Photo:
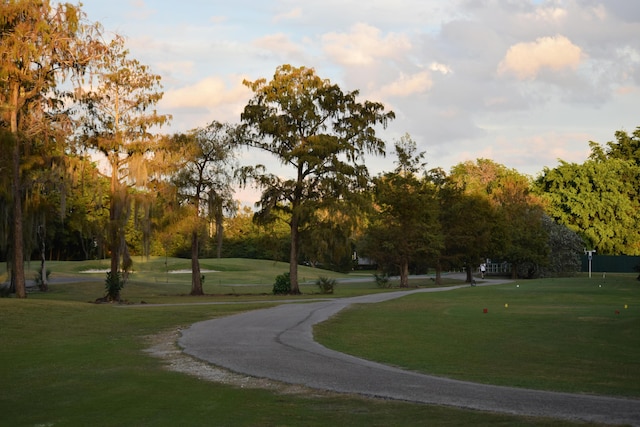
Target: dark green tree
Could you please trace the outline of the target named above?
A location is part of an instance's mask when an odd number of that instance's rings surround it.
[[[178,171],[172,181],[178,190],[179,200],[184,201],[191,206],[192,214],[190,215],[192,223],[191,238],[192,284],[191,295],[203,295],[203,291],[199,263],[199,252],[200,231],[208,225],[203,220],[214,224],[219,241],[217,253],[220,254],[221,248],[224,211],[232,211],[235,207],[232,184],[235,162],[236,133],[234,127],[215,121],[204,128],[197,129],[182,137],[175,138],[181,147],[182,159],[178,167]]]
[[[619,254],[636,255],[640,254],[640,222],[637,184],[640,177],[640,168],[634,161],[599,156],[595,149],[595,156],[581,164],[562,162],[554,169],[546,168],[536,182],[537,190],[546,201],[546,212],[557,222],[578,233],[585,241],[589,249],[595,248],[599,254]]]
[[[589,144],[591,148],[592,152],[590,157],[595,160],[603,160],[607,158],[612,159],[618,159],[632,161],[638,166],[640,166],[640,127],[637,127],[630,135],[625,131],[620,130],[615,132],[616,141],[608,141],[605,149],[597,143],[592,141]]]
[[[67,95],[60,90],[61,83],[70,77],[81,75],[87,64],[101,52],[100,44],[93,42],[98,26],[83,24],[81,8],[68,3],[52,4],[47,0],[0,1],[0,106],[0,138],[11,154],[11,168],[3,174],[10,177],[12,253],[12,280],[18,298],[26,298],[24,266],[24,220],[23,215],[24,183],[27,177],[23,176],[25,161],[35,140],[47,141],[49,129],[57,126],[57,121],[66,117],[59,113],[63,101]]]
[[[544,265],[548,258],[548,237],[542,223],[543,212],[542,203],[531,190],[532,185],[529,178],[514,170],[486,159],[478,159],[475,163],[469,161],[455,166],[452,170],[451,178],[466,194],[486,197],[493,207],[495,214],[492,219],[496,222],[491,226],[491,236],[490,253],[486,253],[483,257],[498,258],[512,263],[512,272],[514,276],[518,274],[519,266],[528,265],[527,274],[534,274],[540,265]]]
[[[363,253],[381,265],[393,265],[400,273],[400,287],[408,287],[409,267],[411,263],[436,259],[442,247],[442,235],[439,222],[438,205],[435,186],[424,176],[419,175],[424,169],[424,153],[418,153],[415,143],[407,134],[395,144],[397,158],[395,170],[374,178],[374,212],[367,229]]]
[[[358,91],[344,93],[338,86],[320,78],[311,68],[283,65],[278,67],[272,80],[260,79],[243,83],[253,91],[253,97],[246,106],[241,116],[245,132],[245,143],[274,156],[280,164],[292,170],[292,178],[283,178],[274,173],[266,173],[263,168],[244,169],[263,190],[259,204],[261,218],[267,218],[273,210],[284,210],[290,220],[291,243],[290,264],[291,294],[299,294],[298,271],[301,231],[314,224],[316,212],[351,211],[343,205],[354,203],[357,198],[362,199],[362,189],[368,185],[369,177],[365,161],[365,154],[384,155],[384,142],[376,136],[375,125],[386,125],[395,115],[391,112],[386,112],[383,104],[366,101],[358,102]]]
[[[472,279],[472,271],[485,259],[493,255],[493,241],[499,231],[496,210],[487,197],[477,194],[469,194],[449,182],[440,188],[438,199],[440,203],[440,223],[443,231],[444,247],[436,263],[436,282],[440,283],[440,273],[443,266],[451,269],[463,267],[467,274],[466,281],[470,283]]]
[[[121,270],[125,273],[130,269],[132,262],[125,236],[125,229],[133,206],[130,189],[135,188],[141,192],[151,177],[149,161],[158,148],[159,138],[153,131],[170,121],[170,115],[159,114],[154,108],[163,96],[160,82],[161,76],[151,73],[149,67],[130,57],[122,37],[116,36],[106,47],[106,51],[93,65],[91,85],[78,88],[85,109],[82,124],[83,144],[104,154],[110,167],[110,203],[109,207],[110,217],[108,240],[111,259],[110,278],[115,284]],[[120,300],[120,291],[109,292],[108,299]]]
[[[542,267],[541,274],[546,277],[565,276],[573,275],[581,269],[581,260],[580,256],[583,252],[585,246],[583,241],[578,234],[567,227],[554,221],[550,216],[544,214],[543,221],[544,227],[547,231],[549,236],[549,260],[546,266]]]

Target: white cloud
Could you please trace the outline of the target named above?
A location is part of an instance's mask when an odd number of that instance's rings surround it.
[[[291,20],[299,18],[302,16],[302,9],[299,7],[297,7],[293,9],[284,13],[278,15],[274,17],[273,21],[277,23],[278,22],[285,20]]]
[[[192,85],[167,91],[164,96],[162,102],[164,108],[213,108],[225,104],[245,103],[251,94],[250,90],[241,84],[242,78],[233,79],[238,82],[232,87],[228,88],[226,82],[222,78],[209,76]]]
[[[538,8],[533,12],[525,15],[527,19],[531,19],[535,21],[549,22],[554,23],[558,23],[568,17],[568,12],[566,9],[558,7],[542,7]]]
[[[338,33],[334,32],[328,33],[322,36],[323,47],[326,54],[332,59],[338,63],[345,65],[370,65],[378,59],[385,58],[394,58],[411,49],[411,43],[407,35],[403,34],[390,33],[383,37],[381,30],[373,26],[363,23],[359,23],[354,25],[349,33]]]
[[[170,62],[159,62],[157,65],[157,70],[154,71],[168,77],[176,74],[189,75],[193,75],[195,70],[195,66],[194,62],[190,61],[172,61]],[[165,80],[163,77],[163,82]]]
[[[376,95],[375,98],[380,98],[384,99],[388,97],[405,97],[428,91],[432,86],[433,82],[429,73],[425,71],[411,75],[402,74],[399,79],[389,84],[382,87]]]
[[[510,47],[505,56],[498,66],[498,72],[500,75],[507,74],[514,74],[519,80],[535,79],[541,69],[547,68],[556,71],[568,68],[575,70],[579,65],[585,56],[580,47],[576,46],[566,37],[559,35],[560,36],[538,38],[535,42],[525,43],[519,43]]]
[[[436,62],[434,62],[430,64],[429,68],[433,71],[437,71],[444,75],[446,75],[451,73],[454,71],[447,65]]]
[[[274,53],[295,56],[303,54],[301,47],[294,43],[283,33],[278,33],[264,36],[254,41],[253,45],[262,49],[274,52]]]

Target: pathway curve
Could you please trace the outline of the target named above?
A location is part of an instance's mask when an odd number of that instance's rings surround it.
[[[434,288],[376,294],[350,298],[306,303],[287,304],[197,323],[182,332],[179,342],[185,353],[213,364],[242,374],[320,389],[376,397],[521,415],[549,417],[563,419],[640,426],[640,400],[542,391],[478,384],[416,373],[365,360],[331,350],[313,340],[312,326],[329,318],[351,304],[380,302],[419,292],[439,292],[461,288],[457,287]],[[487,281],[484,285],[497,284],[501,281]]]

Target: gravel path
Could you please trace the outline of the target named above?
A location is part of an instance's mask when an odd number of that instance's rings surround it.
[[[313,341],[312,326],[329,318],[351,304],[380,302],[418,292],[438,292],[461,288],[450,287],[378,294],[335,300],[283,305],[197,323],[183,331],[178,343],[187,354],[237,373],[328,391],[360,394],[368,396],[513,414],[613,424],[624,424],[640,426],[640,400],[550,392],[477,384],[416,373],[357,358],[328,349]],[[489,281],[479,286],[501,283],[498,281]]]

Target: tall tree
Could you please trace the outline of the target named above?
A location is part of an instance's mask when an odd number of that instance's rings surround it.
[[[464,267],[467,274],[466,281],[472,282],[472,270],[476,267],[485,259],[492,254],[492,238],[499,228],[496,219],[496,211],[489,201],[487,197],[474,193],[467,193],[449,182],[439,188],[440,214],[440,223],[443,231],[444,247],[440,254],[436,267],[436,282],[440,281],[440,271],[442,267],[457,268]]]
[[[566,226],[555,221],[549,216],[545,214],[543,220],[545,229],[548,231],[550,252],[548,265],[542,268],[542,274],[547,277],[573,275],[581,269],[581,260],[580,255],[582,255],[585,247],[584,242],[576,232],[571,230]]]
[[[616,141],[611,141],[607,142],[606,149],[601,149],[600,145],[593,141],[589,144],[592,150],[591,158],[595,160],[607,158],[612,158],[631,161],[640,167],[640,127],[637,127],[629,136],[628,132],[621,130],[615,132]]]
[[[377,261],[379,265],[392,264],[398,269],[400,276],[400,287],[409,287],[409,267],[411,263],[427,259],[434,260],[440,252],[443,243],[438,214],[438,205],[436,187],[424,176],[419,176],[420,171],[424,172],[423,153],[418,153],[416,143],[406,134],[395,145],[397,158],[395,170],[374,178],[374,212],[370,225],[367,230],[365,254]]]
[[[12,156],[11,178],[12,216],[13,220],[12,277],[17,297],[26,298],[24,270],[23,229],[23,191],[21,171],[22,159],[34,136],[43,133],[55,116],[56,100],[62,95],[55,87],[72,74],[81,74],[89,61],[99,50],[99,44],[93,42],[92,38],[97,30],[96,26],[83,25],[81,19],[83,15],[80,7],[65,3],[52,4],[47,0],[19,0],[0,2],[0,106],[0,131],[4,140],[10,141]]]
[[[108,45],[108,49],[94,65],[89,86],[83,86],[79,88],[86,109],[82,129],[85,144],[103,154],[106,158],[110,167],[110,221],[108,238],[111,260],[109,277],[116,282],[109,292],[108,299],[119,300],[121,284],[118,280],[121,268],[126,272],[131,262],[125,237],[125,228],[130,211],[130,195],[129,188],[136,187],[142,189],[146,184],[149,177],[148,161],[157,146],[158,137],[153,130],[167,123],[171,117],[157,112],[155,107],[162,97],[160,76],[152,73],[149,68],[135,59],[130,58],[122,37],[116,36]]]
[[[191,252],[192,278],[191,295],[203,295],[203,290],[199,262],[199,232],[203,227],[203,218],[209,218],[215,225],[218,242],[218,257],[220,254],[223,228],[224,210],[231,211],[236,207],[233,198],[232,178],[235,158],[234,149],[236,142],[236,136],[235,129],[229,125],[214,121],[206,127],[194,130],[186,136],[177,138],[181,143],[183,160],[173,181],[178,189],[179,194],[192,208]]]
[[[582,164],[562,162],[553,169],[545,168],[543,173],[536,181],[537,188],[547,202],[547,212],[555,220],[581,235],[588,245],[588,249],[596,249],[599,254],[615,254],[640,255],[640,218],[638,214],[640,207],[637,184],[640,178],[640,167],[630,160],[594,156]]]
[[[384,142],[376,136],[374,127],[379,124],[384,126],[395,117],[393,112],[386,112],[382,104],[368,101],[358,102],[358,91],[344,92],[336,85],[325,79],[321,79],[311,68],[283,65],[278,67],[272,80],[261,79],[243,82],[255,93],[241,115],[246,131],[246,144],[271,154],[283,165],[293,170],[292,178],[282,178],[273,173],[259,173],[259,168],[254,169],[253,177],[264,190],[258,204],[264,217],[272,210],[283,209],[289,214],[291,237],[290,264],[291,293],[296,294],[300,293],[298,281],[298,265],[300,246],[300,231],[314,222],[314,213],[342,209],[344,203],[359,195],[368,182],[368,172],[364,159],[365,154],[384,155]]]
[[[531,190],[532,184],[529,178],[514,170],[486,159],[478,159],[475,163],[470,161],[455,166],[452,170],[451,177],[466,194],[473,194],[486,197],[495,209],[496,214],[494,218],[496,222],[492,228],[491,256],[500,257],[504,260],[512,263],[512,272],[514,276],[518,274],[518,266],[526,264],[536,267],[547,262],[548,258],[548,236],[543,226],[543,211],[541,201]]]

